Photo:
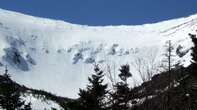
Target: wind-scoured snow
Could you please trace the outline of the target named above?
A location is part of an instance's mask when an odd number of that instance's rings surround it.
[[[164,45],[167,40],[172,40],[175,50],[179,47],[178,52],[184,53],[184,55],[176,56],[176,61],[186,66],[190,65],[190,47],[193,45],[187,33],[192,33],[196,31],[197,27],[197,15],[193,15],[188,17],[166,21],[160,22],[160,23],[131,26],[89,26],[73,24],[62,21],[35,17],[0,9],[0,69],[3,73],[6,64],[8,66],[9,72],[16,81],[27,86],[38,89],[43,89],[54,93],[58,95],[74,98],[76,99],[79,88],[84,88],[87,83],[87,78],[93,71],[93,64],[96,63],[100,64],[102,68],[106,71],[108,66],[115,67],[115,72],[117,75],[120,65],[127,63],[131,65],[131,71],[133,75],[133,81],[130,82],[141,83],[142,81],[134,66],[132,66],[138,58],[153,59],[154,63],[159,65],[162,61],[165,50]]]

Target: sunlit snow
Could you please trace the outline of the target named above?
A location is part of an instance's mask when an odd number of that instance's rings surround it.
[[[133,80],[130,81],[131,85],[135,82],[140,84],[142,81],[136,70],[132,65],[135,61],[136,58],[141,58],[152,59],[149,57],[154,57],[154,63],[159,65],[163,58],[163,54],[165,51],[164,45],[167,40],[172,40],[175,50],[180,44],[184,50],[190,49],[192,45],[191,41],[187,33],[194,32],[197,28],[197,14],[189,17],[171,20],[153,24],[148,24],[132,26],[89,26],[73,24],[61,21],[35,17],[21,14],[0,9],[0,62],[5,66],[0,66],[1,73],[3,71],[6,64],[8,66],[9,72],[18,83],[26,85],[26,86],[38,89],[43,89],[54,93],[58,95],[74,98],[79,97],[77,95],[79,88],[84,88],[87,83],[87,78],[93,71],[93,63],[99,63],[104,70],[107,70],[107,65],[115,67],[115,72],[117,75],[120,65],[127,63],[131,65],[131,71],[133,75]],[[186,66],[190,64],[190,51],[182,58],[176,57],[176,61],[179,61]],[[19,55],[21,59],[15,59],[15,54]]]

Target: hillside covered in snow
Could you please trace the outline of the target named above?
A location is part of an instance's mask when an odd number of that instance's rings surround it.
[[[135,67],[136,60],[144,58],[144,63],[151,63],[159,66],[163,58],[165,51],[164,44],[165,46],[166,41],[171,40],[174,47],[176,56],[175,60],[187,67],[190,63],[190,49],[193,44],[192,44],[188,34],[196,31],[197,27],[197,15],[193,15],[188,17],[170,20],[157,23],[132,26],[90,26],[73,24],[62,21],[35,17],[15,12],[7,11],[0,8],[0,72],[3,73],[5,67],[7,64],[10,73],[15,81],[26,86],[39,89],[43,89],[54,93],[63,96],[74,98],[79,97],[77,95],[79,88],[84,88],[87,83],[87,76],[92,73],[93,63],[98,63],[106,71],[110,68],[114,73],[118,73],[118,67],[123,64],[130,64],[133,76],[133,80],[131,80],[131,86],[133,82],[142,83],[142,80]],[[183,55],[177,54],[179,53],[184,53]]]

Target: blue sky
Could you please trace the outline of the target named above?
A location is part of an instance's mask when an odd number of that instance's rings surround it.
[[[182,17],[190,15],[197,13],[197,0],[0,0],[0,8],[4,9],[11,10],[28,14],[35,16],[44,17],[63,20],[69,22],[78,24],[93,25],[117,25],[126,24],[124,25],[132,24],[136,25],[137,24],[152,23],[161,21],[174,18]]]

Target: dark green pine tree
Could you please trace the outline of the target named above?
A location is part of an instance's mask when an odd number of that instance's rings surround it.
[[[9,80],[4,80],[3,85],[1,82],[0,87],[0,107],[4,108],[2,109],[11,110],[19,110],[24,104],[24,100],[23,102],[20,98],[20,93],[18,89],[14,83],[12,82],[7,81]],[[8,78],[10,78],[6,76],[8,75],[4,75],[3,77]]]
[[[17,85],[10,79],[10,75],[6,72],[8,72],[7,67],[4,74],[4,76],[3,74],[0,78],[0,108],[7,110],[31,110],[31,109],[30,105],[25,105],[25,103],[20,97],[20,91],[18,85]]]
[[[105,103],[106,94],[108,93],[107,88],[107,84],[103,84],[104,78],[103,80],[104,75],[102,69],[101,71],[98,65],[95,65],[94,72],[95,70],[95,74],[92,74],[92,76],[88,78],[88,80],[90,84],[88,85],[86,90],[80,89],[80,91],[79,96],[80,96],[79,100],[80,110],[105,110],[106,102]]]
[[[130,66],[127,64],[122,66],[121,67],[119,70],[120,72],[119,76],[120,78],[124,83],[125,84],[127,85],[127,79],[133,75],[130,73]]]
[[[189,34],[189,35],[191,38],[194,45],[191,49],[192,49],[192,54],[191,52],[192,59],[191,64],[192,62],[191,68],[192,66],[192,74],[193,72],[196,76],[197,74],[197,39],[195,34]]]
[[[129,78],[133,75],[130,73],[130,69],[129,65],[125,65],[121,66],[121,67],[119,76],[121,80],[120,82],[119,82],[115,85],[114,86],[115,90],[112,94],[111,92],[112,100],[111,110],[128,110],[129,108],[128,104],[129,100],[129,95],[130,89],[127,82],[128,78]]]
[[[192,110],[196,110],[197,106],[196,100],[197,98],[197,39],[195,34],[189,34],[189,36],[190,36],[193,43],[193,47],[190,49],[192,50],[191,55],[192,59],[191,57],[191,64],[188,68],[187,70],[191,73],[189,77],[183,80],[182,83],[184,90],[186,94],[188,94],[190,95],[186,97],[184,101],[188,104],[187,105],[186,107],[189,107],[186,109],[190,110],[188,109]]]

